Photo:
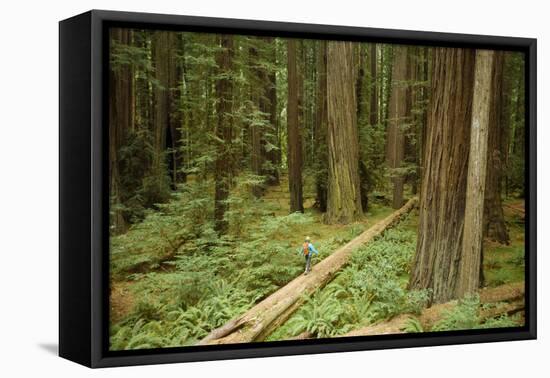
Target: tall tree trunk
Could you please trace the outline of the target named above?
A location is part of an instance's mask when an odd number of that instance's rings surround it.
[[[233,79],[231,78],[233,67],[234,45],[233,36],[229,35],[221,35],[220,39],[221,49],[218,53],[216,58],[219,69],[220,76],[216,82],[215,90],[218,101],[216,110],[218,117],[217,121],[216,134],[218,141],[216,148],[215,173],[215,199],[214,208],[215,230],[220,234],[224,234],[227,230],[227,223],[224,218],[228,205],[226,201],[229,196],[231,185],[233,166],[233,151],[232,147],[233,133],[233,117],[232,113],[233,95]]]
[[[470,144],[468,167],[464,230],[457,286],[457,297],[462,297],[475,293],[479,287],[481,253],[483,240],[483,228],[484,196],[486,185],[487,159],[487,146],[492,90],[492,79],[494,67],[494,52],[490,50],[477,50],[475,64],[475,78],[472,114]]]
[[[367,111],[367,102],[364,98],[368,98],[368,88],[366,84],[367,75],[366,44],[360,44],[356,49],[358,56],[358,66],[356,84],[356,104],[357,114],[356,116],[358,128],[367,127],[366,125],[370,122]],[[362,211],[366,212],[368,208],[368,171],[363,161],[359,158],[359,168],[360,194],[362,207]]]
[[[390,103],[390,99],[392,90],[393,62],[393,45],[386,45],[383,51],[384,58],[381,66],[384,72],[383,79],[382,92],[380,97],[381,118],[383,121],[385,129],[387,130],[388,126]]]
[[[133,69],[128,63],[119,67],[111,67],[109,74],[109,87],[110,91],[109,100],[109,179],[110,197],[112,206],[111,225],[111,229],[114,234],[119,234],[126,231],[127,227],[127,223],[123,215],[121,208],[121,204],[120,159],[119,157],[120,149],[126,141],[128,132],[133,128],[134,119],[133,112],[134,91],[133,80]],[[131,31],[127,29],[117,28],[111,29],[111,40],[115,45],[111,48],[115,48],[120,45],[130,45],[131,41]]]
[[[329,162],[328,179],[328,195],[326,221],[330,223],[339,223],[346,224],[356,220],[362,215],[358,162],[359,156],[358,135],[356,117],[355,78],[353,52],[353,44],[349,42],[342,42],[328,41],[327,46],[327,94],[328,116],[328,157]]]
[[[179,120],[177,116],[176,103],[174,92],[178,81],[176,59],[176,34],[169,31],[155,31],[152,38],[152,54],[155,76],[157,83],[154,87],[153,95],[154,99],[153,132],[153,155],[152,174],[157,179],[159,202],[164,200],[168,189],[166,185],[169,181],[174,185],[174,176],[170,173],[178,171],[172,166],[167,166],[166,148],[170,148],[170,151],[175,150],[175,141],[179,139],[175,132],[179,127]],[[176,165],[177,159],[173,159]]]
[[[190,95],[189,85],[190,81],[187,76],[189,75],[189,68],[187,64],[186,54],[185,54],[187,46],[186,39],[189,38],[182,34],[181,39],[181,49],[183,52],[183,57],[181,63],[181,75],[180,100],[179,102],[181,111],[180,136],[180,141],[178,150],[181,161],[179,172],[181,176],[181,181],[186,183],[187,177],[187,169],[189,168],[191,148],[190,129],[191,109],[185,102],[189,101]]]
[[[492,74],[492,90],[489,120],[487,164],[483,228],[485,236],[493,240],[503,244],[509,244],[509,237],[504,218],[501,195],[502,189],[502,182],[504,162],[504,157],[506,148],[505,137],[507,133],[507,124],[505,114],[505,105],[507,93],[504,86],[504,77],[503,72],[505,55],[503,51],[495,52]]]
[[[373,126],[378,123],[378,102],[377,69],[377,44],[373,43],[369,45],[370,65],[370,125]]]
[[[407,86],[407,62],[408,48],[405,46],[394,46],[394,61],[392,69],[392,82],[390,100],[389,102],[387,138],[387,162],[392,177],[393,193],[392,205],[394,209],[401,208],[403,201],[403,196],[404,178],[402,173],[397,172],[401,167],[404,155],[405,143],[405,139],[403,129],[407,121],[407,97],[408,93]]]
[[[298,71],[297,60],[297,40],[293,39],[288,39],[288,46],[287,57],[288,63],[287,69],[288,83],[287,128],[287,154],[290,200],[290,212],[303,212],[302,173],[302,137],[300,125],[300,116],[299,114],[301,106],[299,93],[301,76]]]
[[[136,127],[145,130],[150,130],[152,126],[152,105],[150,89],[150,80],[147,76],[147,73],[145,69],[141,69],[138,76],[135,81],[135,86],[136,108],[135,119]],[[142,31],[138,32],[134,31],[134,42],[137,47],[145,51],[149,49],[150,34]]]
[[[181,132],[182,122],[181,112],[179,107],[182,94],[181,86],[182,74],[182,66],[178,63],[177,56],[182,46],[181,34],[172,32],[169,39],[170,58],[169,79],[169,105],[170,113],[169,126],[170,144],[167,146],[171,149],[170,164],[169,170],[171,175],[172,188],[175,189],[177,185],[185,180],[185,175],[183,171],[184,163],[184,157],[181,150],[181,146],[182,136]]]
[[[315,151],[316,197],[316,202],[321,212],[326,212],[327,208],[328,157],[327,146],[327,126],[328,122],[327,107],[327,56],[326,52],[327,48],[327,41],[320,41],[317,53],[317,85],[315,121]]]
[[[410,47],[408,52],[407,75],[408,84],[407,89],[407,108],[406,113],[410,123],[409,131],[406,136],[405,161],[409,162],[415,169],[407,175],[407,180],[410,182],[412,195],[417,195],[418,191],[419,177],[419,166],[420,164],[418,142],[421,137],[421,117],[419,99],[421,98],[418,83],[421,73],[419,67],[418,61],[421,48],[417,47]]]
[[[357,58],[357,70],[356,87],[356,100],[357,104],[356,109],[357,114],[356,118],[358,123],[359,123],[365,113],[365,108],[364,104],[365,100],[364,92],[365,92],[366,69],[365,44],[361,44],[354,49],[358,55]]]
[[[420,164],[419,179],[423,178],[425,163],[425,156],[427,133],[428,116],[429,106],[431,102],[431,87],[428,83],[430,79],[431,74],[433,59],[430,59],[430,48],[425,47],[423,54],[423,80],[425,83],[422,88],[422,99],[423,103],[422,120],[422,131],[419,144],[420,150],[419,156],[420,158]],[[422,184],[420,182],[419,191],[419,195],[421,195]]]
[[[428,106],[429,100],[429,96],[427,84],[429,77],[429,48],[425,47],[421,47],[418,52],[416,65],[417,67],[417,80],[416,99],[416,148],[416,178],[414,194],[419,194],[420,190],[424,161],[423,155],[425,148],[425,142]]]
[[[467,169],[470,137],[471,107],[475,58],[475,50],[453,48],[435,48],[432,55],[431,88],[432,92],[427,123],[424,168],[421,189],[417,246],[409,284],[409,289],[430,289],[432,296],[431,300],[436,303],[446,302],[454,297],[458,273],[458,264],[462,251],[462,234],[463,236]]]

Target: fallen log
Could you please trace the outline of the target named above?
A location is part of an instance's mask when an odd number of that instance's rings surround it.
[[[457,306],[458,301],[454,300],[446,303],[437,304],[423,310],[420,315],[416,316],[412,314],[401,314],[389,320],[370,325],[350,332],[343,336],[366,336],[388,334],[398,334],[403,333],[409,319],[416,318],[422,326],[423,331],[429,331],[438,321],[442,320],[445,314]],[[521,311],[525,309],[524,297],[525,289],[524,282],[519,282],[492,288],[485,288],[480,290],[479,295],[481,304],[495,304],[495,306],[479,310],[479,318],[481,322],[500,315],[506,314],[510,315]]]
[[[273,330],[286,321],[311,293],[327,284],[334,276],[341,269],[349,262],[352,252],[360,246],[371,241],[376,237],[380,235],[389,227],[414,208],[418,199],[412,198],[404,206],[373,226],[314,266],[308,275],[301,275],[253,307],[241,316],[233,319],[221,327],[214,330],[199,342],[198,345],[215,344],[242,343],[264,340]]]

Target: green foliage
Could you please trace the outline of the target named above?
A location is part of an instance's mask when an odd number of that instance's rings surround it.
[[[166,204],[158,205],[158,211],[146,211],[146,215],[143,221],[135,225],[125,234],[111,237],[111,273],[115,276],[158,269],[163,262],[173,259],[180,249],[185,248],[186,253],[201,251],[215,245],[218,241],[212,229],[211,214],[213,210],[212,202],[208,195],[207,182],[196,182],[182,185],[180,191],[173,194],[173,200]]]
[[[479,324],[478,308],[479,310],[479,295],[467,297],[459,301],[458,305],[451,310],[445,311],[442,319],[435,324],[431,330],[435,331],[456,330],[473,329]]]
[[[310,225],[314,220],[311,215],[298,213],[274,217],[269,205],[251,196],[247,186],[251,182],[243,180],[232,193],[228,201],[230,210],[227,217],[231,227],[227,236],[219,237],[212,231],[211,217],[212,207],[210,183],[202,181],[193,181],[181,186],[169,202],[158,206],[158,211],[148,213],[143,222],[133,226],[126,234],[111,238],[112,248],[111,270],[113,277],[134,279],[131,291],[138,300],[134,305],[131,313],[111,328],[111,341],[113,349],[140,348],[192,344],[212,330],[249,308],[255,303],[300,274],[303,267],[303,258],[297,251],[298,246],[288,241],[295,229]],[[326,244],[318,244],[318,248],[332,250],[330,241]],[[238,224],[243,224],[245,228],[237,229]]]
[[[383,236],[361,248],[353,253],[350,265],[338,273],[336,279],[324,289],[315,293],[297,312],[291,319],[271,336],[270,340],[282,339],[289,336],[294,336],[307,330],[317,337],[329,337],[345,333],[362,325],[368,325],[404,312],[411,313],[419,313],[425,306],[429,297],[427,291],[407,291],[401,278],[408,274],[410,261],[416,245],[416,233],[405,229],[410,220],[406,219],[398,226],[385,232]]]
[[[519,326],[520,320],[521,322],[519,315],[515,315],[511,317],[504,313],[503,315],[493,318],[488,319],[483,323],[477,326],[476,328],[488,329],[495,328],[500,328],[515,327]]]
[[[473,295],[465,298],[459,301],[457,305],[453,309],[445,311],[442,319],[433,326],[432,331],[446,331],[470,329],[485,329],[492,328],[513,327],[517,326],[520,320],[519,316],[509,317],[506,313],[497,317],[489,318],[482,322],[479,316],[479,311],[493,306],[497,306],[500,304],[482,305],[481,307],[478,295]]]
[[[413,317],[409,317],[411,318],[408,318],[405,324],[403,331],[407,333],[417,333],[424,332],[423,328],[420,322],[417,318]]]
[[[149,348],[189,345],[203,337],[213,329],[222,325],[251,306],[252,302],[246,292],[222,280],[209,283],[206,287],[207,294],[193,306],[185,308],[177,301],[162,304],[162,297],[152,296],[145,296],[134,308],[132,314],[119,324],[111,327],[111,349],[115,350]],[[163,295],[167,297],[174,293],[177,288],[165,288]]]
[[[344,310],[339,301],[335,296],[334,290],[325,290],[317,293],[303,305],[298,315],[292,318],[288,326],[294,335],[307,331],[320,338],[332,337],[340,333],[345,330],[340,327],[339,320],[342,315]]]
[[[386,142],[385,129],[381,124],[375,125],[369,125],[366,120],[359,124],[360,160],[360,170],[362,181],[369,193],[378,190],[384,191],[387,185],[386,174],[387,166],[386,168],[385,149]]]

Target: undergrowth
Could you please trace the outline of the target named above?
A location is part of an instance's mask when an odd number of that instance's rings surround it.
[[[333,281],[306,300],[303,306],[281,327],[270,336],[267,340],[280,340],[295,336],[306,331],[319,338],[331,337],[344,334],[360,326],[370,324],[403,312],[419,313],[428,299],[428,293],[424,291],[407,291],[403,280],[409,273],[411,259],[414,253],[416,242],[416,233],[408,228],[409,223],[414,221],[414,215],[410,215],[398,226],[385,232],[380,238],[355,251],[349,265],[341,271]]]
[[[126,234],[111,238],[111,281],[133,281],[130,290],[136,300],[129,312],[119,321],[111,325],[110,332],[111,350],[133,349],[191,345],[217,327],[245,311],[264,298],[303,272],[303,261],[300,248],[304,235],[313,235],[320,261],[340,246],[357,236],[367,227],[363,224],[339,226],[333,231],[325,225],[319,226],[319,216],[310,212],[275,216],[275,204],[254,198],[250,193],[248,181],[242,179],[228,200],[229,206],[241,209],[225,213],[229,231],[223,238],[217,237],[210,221],[213,210],[210,194],[207,189],[212,183],[196,181],[182,186],[170,202],[159,206],[160,211],[148,213],[142,223],[133,226]],[[316,230],[322,237],[316,237]]]

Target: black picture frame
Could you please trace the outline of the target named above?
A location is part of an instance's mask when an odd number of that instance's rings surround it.
[[[102,367],[273,356],[472,343],[536,339],[536,52],[536,39],[320,25],[214,18],[92,10],[59,23],[59,158],[59,213],[59,356],[90,367]],[[109,225],[107,175],[108,171],[107,92],[107,64],[108,28],[114,26],[306,38],[329,39],[437,46],[501,49],[525,52],[526,144],[526,262],[526,315],[524,327],[497,329],[326,339],[228,345],[199,346],[113,352],[108,351],[108,268]]]

